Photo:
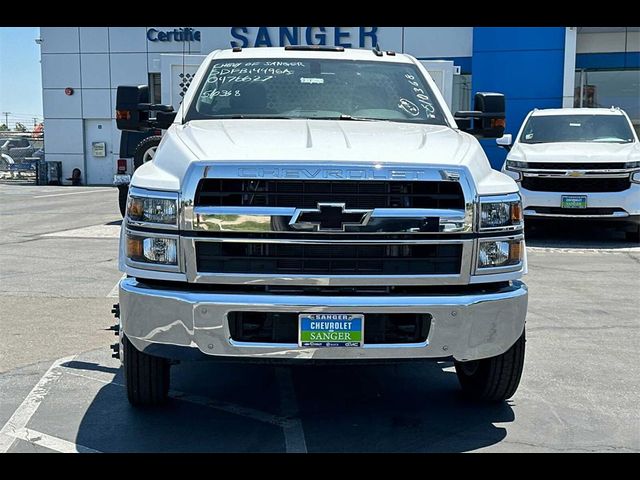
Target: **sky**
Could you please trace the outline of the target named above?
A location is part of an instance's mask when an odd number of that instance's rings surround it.
[[[39,36],[39,27],[0,27],[0,123],[4,123],[5,117],[2,112],[13,112],[9,117],[10,127],[13,127],[13,121],[19,121],[32,126],[34,116],[42,118],[42,96],[40,58],[40,46],[34,42]]]

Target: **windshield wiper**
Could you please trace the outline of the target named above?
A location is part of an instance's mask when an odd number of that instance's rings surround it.
[[[299,117],[286,116],[280,115],[269,115],[247,114],[230,114],[226,115],[214,115],[206,117],[209,119],[294,119]]]
[[[357,121],[390,121],[388,120],[353,116],[346,114],[342,114],[339,116],[296,116],[274,115],[244,114],[226,114],[224,115],[213,115],[206,117],[209,119],[289,119],[312,120],[334,120]]]
[[[338,116],[318,116],[306,117],[307,119],[312,120],[335,120],[356,121],[390,121],[386,119],[369,118],[367,117],[362,117],[354,116],[346,114],[342,114]]]

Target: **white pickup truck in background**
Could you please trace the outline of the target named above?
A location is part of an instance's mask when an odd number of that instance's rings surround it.
[[[626,230],[627,240],[640,243],[640,143],[627,114],[620,109],[586,108],[532,110],[526,118],[512,146],[511,134],[495,140],[499,145],[510,149],[502,171],[518,182],[523,203],[525,220],[529,221],[540,219],[579,219],[603,224],[615,222]]]

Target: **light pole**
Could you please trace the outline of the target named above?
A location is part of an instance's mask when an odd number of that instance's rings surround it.
[[[5,126],[6,124],[7,128],[9,128],[8,121],[8,115],[12,113],[10,112],[2,112],[3,115],[5,115]]]

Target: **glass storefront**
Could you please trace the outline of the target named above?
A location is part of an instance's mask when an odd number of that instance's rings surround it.
[[[640,136],[640,69],[597,70],[581,69],[576,71],[574,102],[574,107],[599,107],[608,108],[612,106],[618,107],[626,111],[632,122],[636,131]]]
[[[453,87],[451,111],[454,113],[461,110],[468,110],[472,108],[471,105],[471,75],[468,74],[453,75]]]

